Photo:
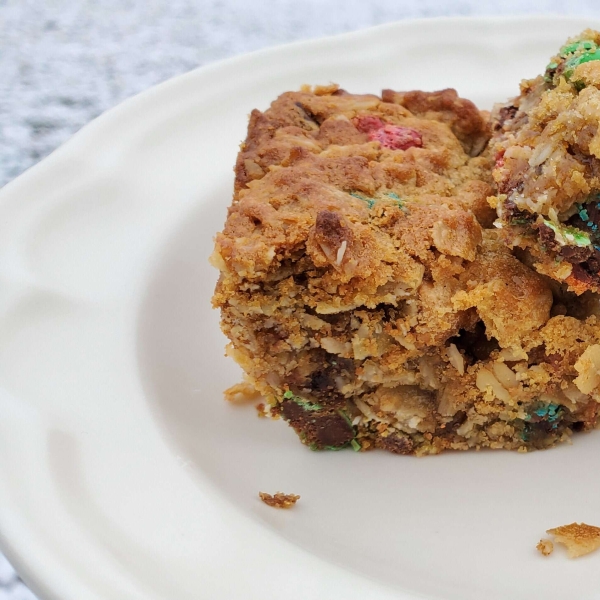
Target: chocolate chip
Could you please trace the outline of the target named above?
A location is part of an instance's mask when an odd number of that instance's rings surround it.
[[[320,122],[316,115],[300,102],[295,102],[295,106],[299,108],[301,112],[303,118],[310,123],[320,126]]]
[[[544,344],[535,347],[531,349],[528,353],[528,366],[537,365],[546,361],[547,356],[546,353],[546,348]]]
[[[517,106],[505,106],[501,108],[498,114],[498,119],[494,126],[494,129],[497,130],[501,129],[504,125],[506,121],[511,120],[514,118],[518,110]]]
[[[538,238],[541,246],[545,247],[547,251],[556,251],[560,248],[559,244],[555,241],[555,233],[551,228],[544,224],[536,225],[538,232]]]
[[[593,247],[589,246],[584,247],[572,246],[564,246],[560,248],[559,254],[569,262],[573,264],[583,263],[587,260],[593,255],[594,251]]]
[[[586,270],[586,263],[582,263],[573,265],[571,276],[574,279],[590,287],[596,287],[600,286],[600,275],[597,273],[592,273]]]
[[[315,391],[320,392],[335,389],[335,382],[333,378],[332,373],[327,370],[320,370],[312,373],[310,377],[310,388]]]
[[[436,435],[442,436],[446,434],[453,433],[466,421],[467,417],[465,411],[458,411],[453,417],[451,421],[445,424],[444,428],[440,428],[436,431]]]
[[[407,455],[412,453],[414,448],[414,443],[408,436],[404,436],[398,433],[393,433],[384,438],[380,437],[376,439],[376,447],[396,454]]]
[[[342,416],[330,414],[322,417],[316,422],[314,433],[317,443],[322,446],[330,446],[337,447],[342,446],[350,442],[354,437],[354,430]]]
[[[306,417],[305,413],[306,411],[299,405],[295,402],[291,400],[284,400],[281,405],[282,409],[282,414],[284,418],[292,423],[303,419]]]
[[[326,447],[342,447],[349,443],[354,437],[354,429],[344,416],[335,411],[327,409],[314,411],[305,409],[292,400],[286,399],[281,406],[281,412],[283,416],[295,430],[305,443],[315,449],[322,449]]]
[[[498,341],[494,338],[488,339],[486,333],[486,329],[484,323],[479,321],[472,330],[461,329],[458,336],[450,338],[449,342],[455,344],[459,350],[462,350],[470,363],[487,360],[493,351],[499,349]]]

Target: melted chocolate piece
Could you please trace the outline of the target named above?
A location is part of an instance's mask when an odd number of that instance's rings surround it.
[[[596,272],[597,273],[592,273],[586,270],[586,263],[582,263],[573,265],[573,269],[571,275],[573,278],[589,287],[596,287],[600,286],[600,275]]]
[[[590,257],[585,263],[585,267],[588,272],[596,274],[600,273],[600,252],[594,247],[594,252]]]
[[[334,373],[329,369],[324,369],[312,373],[310,377],[310,386],[311,390],[317,393],[322,392],[330,392],[335,390],[335,386]]]
[[[522,192],[524,188],[524,182],[521,180],[515,180],[514,178],[510,178],[505,181],[498,183],[498,188],[500,193],[508,195],[515,191],[518,193]],[[522,174],[515,174],[515,178],[516,177],[522,176]]]
[[[471,331],[461,329],[458,336],[450,338],[449,342],[455,344],[458,349],[463,351],[470,363],[487,360],[493,351],[499,349],[498,341],[494,338],[488,339],[486,335],[486,327],[480,320]]]
[[[559,254],[569,262],[573,264],[583,263],[593,256],[594,252],[596,252],[592,246],[581,247],[575,246],[564,246],[559,249]]]
[[[354,429],[348,421],[339,413],[328,410],[307,410],[292,400],[287,399],[283,401],[281,411],[283,416],[295,430],[305,443],[315,449],[333,448],[346,446],[354,437]]]
[[[511,224],[524,225],[530,225],[533,221],[533,217],[530,213],[518,209],[514,201],[508,200],[504,202],[503,208],[505,216],[505,220],[510,222]]]
[[[541,245],[548,251],[557,251],[560,247],[556,241],[554,232],[551,228],[544,224],[539,224],[541,225],[537,225],[538,234],[538,238]]]
[[[302,117],[308,122],[320,126],[320,121],[317,116],[313,113],[305,106],[300,102],[294,102],[295,106],[299,108],[301,112]]]
[[[546,361],[547,356],[546,353],[546,348],[544,344],[535,347],[528,351],[528,364],[529,366],[533,365],[537,365]]]
[[[412,441],[408,436],[404,436],[398,433],[393,433],[384,438],[376,438],[376,447],[396,454],[405,455],[411,454],[413,451],[414,445]]]
[[[353,378],[355,371],[353,360],[336,357],[335,363],[325,364],[323,368],[312,372],[308,378],[304,387],[310,390],[310,394],[329,405],[334,404],[338,406],[345,406],[345,398],[337,391],[336,378],[343,374],[346,378]]]
[[[461,410],[456,413],[450,422],[449,422],[442,428],[436,429],[435,435],[442,436],[450,434],[455,433],[458,428],[466,421],[467,417],[466,412]]]
[[[548,441],[548,437],[552,432],[556,432],[557,430],[556,424],[545,421],[540,421],[538,422],[531,422],[525,423],[522,436],[524,441],[533,447],[539,449],[546,447]]]
[[[497,131],[503,128],[505,122],[513,119],[518,111],[518,107],[510,105],[512,106],[505,106],[501,108],[498,114],[498,119],[494,126],[494,130]]]
[[[323,416],[315,429],[315,435],[318,446],[328,446],[337,447],[347,445],[354,437],[354,433],[353,429],[342,416],[331,414]]]

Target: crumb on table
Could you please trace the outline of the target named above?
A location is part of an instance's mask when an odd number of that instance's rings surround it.
[[[285,509],[293,507],[300,497],[299,495],[293,494],[287,494],[280,492],[278,492],[273,495],[263,492],[259,492],[259,496],[262,501],[269,506],[277,508],[285,508]]]
[[[594,551],[600,547],[600,528],[582,523],[572,523],[570,524],[547,530],[548,533],[555,536],[555,541],[566,546],[567,552],[569,558],[576,558]]]
[[[541,539],[536,547],[539,552],[544,556],[549,556],[553,552],[554,548],[552,541],[545,539]]]

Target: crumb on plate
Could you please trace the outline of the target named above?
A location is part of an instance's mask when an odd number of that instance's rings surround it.
[[[544,556],[549,556],[553,552],[554,548],[552,541],[545,539],[541,539],[535,548]]]
[[[260,397],[260,394],[251,383],[245,381],[234,385],[225,390],[224,395],[225,400],[234,404],[240,404],[253,401]]]
[[[582,523],[573,523],[547,530],[547,533],[555,536],[555,541],[566,546],[569,558],[575,558],[589,553],[600,547],[600,528]]]
[[[258,417],[262,418],[266,418],[268,415],[265,404],[264,403],[260,403],[255,406],[255,407],[257,411]]]
[[[259,496],[262,501],[269,506],[277,508],[285,508],[285,509],[293,507],[296,503],[299,500],[300,496],[295,494],[287,494],[280,492],[278,492],[273,495],[263,492],[259,492]]]

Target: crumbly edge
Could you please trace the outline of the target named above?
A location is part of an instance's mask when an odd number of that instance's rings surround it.
[[[402,161],[368,143],[313,145],[309,135],[302,151],[297,150],[299,131],[286,129],[276,148],[286,147],[287,156],[265,168],[258,162],[260,144],[253,145],[266,123],[256,114],[241,154],[245,171],[254,171],[256,179],[240,181],[230,214],[233,224],[218,240],[214,263],[223,271],[213,302],[222,309],[224,331],[233,342],[229,354],[240,363],[276,414],[288,420],[306,444],[315,449],[352,447],[357,450],[379,447],[401,454],[433,454],[442,450],[490,447],[523,450],[546,447],[567,438],[573,430],[594,428],[597,420],[596,392],[582,393],[574,382],[581,375],[574,366],[587,345],[597,343],[595,317],[557,315],[548,321],[554,300],[550,289],[496,242],[495,236],[473,221],[473,212],[451,195],[486,171],[464,152],[459,167],[447,162],[446,183],[433,176],[427,181],[418,150],[405,150]],[[293,204],[284,218],[301,224],[277,240],[280,223],[265,207],[286,207],[281,189],[297,196],[299,189],[310,200],[303,205]],[[376,179],[378,165],[391,163],[410,166],[426,180],[420,189],[409,178],[391,187],[388,179]],[[439,122],[424,124],[437,134],[433,144],[450,146],[455,156],[459,142],[449,126]],[[463,222],[465,234],[460,241],[434,232],[444,206],[450,231]],[[300,97],[302,112],[313,120],[324,110],[311,94]],[[361,110],[382,113],[380,98],[358,97]],[[401,105],[394,118],[403,123],[415,117]],[[325,194],[338,210],[319,210],[319,202]],[[390,254],[388,263],[368,261]],[[266,257],[271,259],[267,268],[256,269]],[[463,181],[451,180],[462,167]],[[339,119],[330,114],[318,125]],[[383,232],[394,241],[391,245],[379,236]],[[388,266],[402,264],[401,274]],[[273,144],[264,155],[272,160]],[[418,246],[425,238],[427,249]]]
[[[503,239],[509,246],[524,249],[535,259],[534,267],[541,273],[568,286],[569,290],[577,294],[600,291],[600,137],[600,32],[587,30],[568,41],[550,61],[543,76],[521,82],[521,95],[502,105],[498,105],[492,113],[494,134],[492,146],[496,163],[493,175],[499,189],[493,203],[498,212],[497,226],[502,228]]]

